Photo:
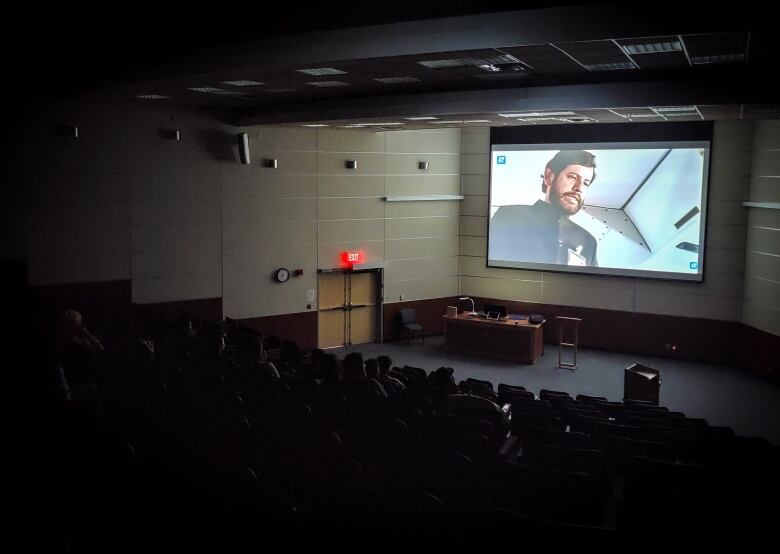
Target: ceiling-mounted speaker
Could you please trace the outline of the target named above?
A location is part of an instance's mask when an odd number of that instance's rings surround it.
[[[251,160],[250,160],[249,137],[247,133],[241,133],[238,135],[238,139],[239,155],[241,164],[250,164]]]
[[[358,163],[357,165],[357,160],[346,160],[345,163],[345,167],[348,169],[357,169]]]
[[[268,168],[277,168],[278,164],[277,159],[264,159],[263,162],[263,167]]]
[[[418,164],[418,168],[421,170],[428,170],[429,168],[429,162],[427,161],[419,161]]]

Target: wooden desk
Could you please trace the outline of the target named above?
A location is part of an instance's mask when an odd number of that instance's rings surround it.
[[[528,364],[534,364],[543,353],[543,341],[542,324],[531,324],[526,320],[518,320],[496,321],[460,314],[455,317],[444,316],[445,322],[445,344],[447,348],[461,353]]]

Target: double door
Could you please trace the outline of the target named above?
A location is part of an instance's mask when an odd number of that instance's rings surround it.
[[[341,272],[319,273],[318,343],[320,348],[326,348],[375,342],[379,334],[381,309],[380,294],[380,272],[372,270],[357,272]]]

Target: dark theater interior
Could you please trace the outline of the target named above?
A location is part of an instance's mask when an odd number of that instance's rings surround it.
[[[4,65],[0,257],[3,303],[10,317],[5,365],[14,382],[8,411],[10,528],[24,550],[67,553],[207,550],[225,552],[308,546],[354,550],[398,545],[570,549],[653,552],[722,548],[736,540],[748,552],[776,540],[774,504],[780,493],[780,94],[774,83],[780,45],[769,4],[518,2],[457,3],[427,0],[414,3],[335,2],[327,4],[28,6],[6,20],[1,40]]]

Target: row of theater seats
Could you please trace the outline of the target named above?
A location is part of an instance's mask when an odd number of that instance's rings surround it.
[[[44,454],[60,461],[40,481],[55,499],[47,509],[51,541],[72,550],[99,550],[159,546],[183,547],[247,543],[259,548],[280,540],[293,544],[316,537],[320,544],[499,544],[508,539],[574,540],[610,551],[643,536],[643,545],[659,546],[679,535],[707,537],[711,529],[754,530],[771,523],[760,503],[778,493],[778,450],[763,439],[738,437],[729,429],[641,402],[621,403],[542,389],[538,395],[519,387],[468,379],[456,385],[446,367],[430,372],[409,366],[393,368],[406,390],[387,399],[355,394],[352,389],[320,379],[308,353],[291,343],[237,327],[227,332],[227,350],[237,356],[200,357],[196,352],[109,363],[99,397],[87,406],[67,407],[49,422]],[[256,366],[239,361],[249,336],[262,339],[279,369],[279,377],[256,373]]]

